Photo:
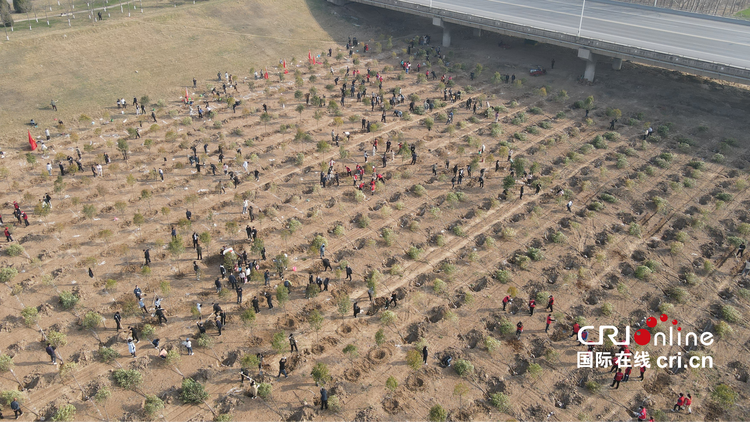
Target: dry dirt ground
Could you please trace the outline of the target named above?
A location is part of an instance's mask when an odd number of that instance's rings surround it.
[[[131,108],[108,124],[54,131],[47,156],[35,151],[36,165],[27,163],[27,148],[8,145],[3,163],[3,219],[26,252],[12,258],[2,243],[1,267],[19,270],[3,289],[0,342],[16,366],[0,375],[2,391],[22,388],[26,417],[49,417],[68,403],[76,407],[76,419],[144,420],[144,396],[157,395],[166,405],[151,418],[170,420],[205,420],[229,413],[235,420],[424,420],[438,403],[452,420],[625,420],[643,403],[662,420],[737,420],[747,407],[748,290],[732,245],[749,234],[746,142],[747,89],[628,63],[618,73],[601,65],[595,85],[576,83],[583,66],[570,51],[504,38],[510,49],[498,49],[499,36],[474,37],[468,31],[454,35],[454,46],[444,49],[454,71],[432,68],[455,78],[454,90],[501,107],[498,123],[457,103],[399,120],[391,115],[374,133],[363,133],[358,120],[380,121],[380,113],[348,97],[339,121],[330,108],[307,107],[298,115],[295,89],[336,97],[328,67],[296,63],[304,84],[296,88],[293,71],[281,82],[273,71],[269,82],[238,87],[243,102],[234,114],[200,87],[192,95],[207,95],[219,115],[187,122],[178,87],[159,110],[158,123],[144,122],[140,140],[128,139],[130,156],[124,161],[116,145],[138,121]],[[644,383],[632,379],[613,392],[609,369],[576,369],[576,352],[584,350],[570,338],[572,322],[634,326],[664,311],[688,331],[723,333],[711,347],[634,347],[657,355],[712,355],[715,368],[694,370],[648,369]],[[264,302],[254,324],[246,326],[240,318],[254,294],[275,289],[281,279],[274,273],[267,288],[258,272],[244,288],[244,303],[237,306],[233,292],[216,294],[220,247],[228,246],[258,259],[242,229],[254,224],[270,258],[259,265],[274,272],[272,258],[286,253],[290,266],[283,275],[293,283],[288,304],[268,310]],[[407,39],[421,33],[440,34],[423,21],[385,14],[389,27],[360,26],[361,33],[393,35],[393,50],[359,56],[360,63],[330,60],[339,78],[348,67],[381,71],[386,99],[395,86],[422,99],[443,100],[436,81],[417,83],[416,71],[398,80]],[[319,170],[333,159],[338,172],[361,163],[377,137],[381,154],[387,140],[417,146],[418,164],[398,155],[382,169],[380,156],[369,159],[387,179],[373,195],[356,196],[348,177],[337,187],[318,187]],[[151,324],[162,345],[179,351],[180,360],[167,366],[143,337],[136,358],[128,356],[125,332],[115,332],[112,314],[119,309],[125,326]],[[241,356],[266,353],[264,376],[251,375],[273,386],[269,398],[252,400],[238,387]],[[200,301],[205,316],[215,300],[229,313],[223,336],[209,328],[210,345],[199,348],[192,306]],[[502,200],[508,148],[543,187],[537,196],[529,186],[520,200],[520,180]],[[190,167],[187,157],[193,144],[208,163],[217,163],[219,145],[231,170],[241,174],[242,183],[234,189],[219,167],[216,177]],[[339,399],[340,410],[319,411],[319,390],[309,373],[316,363],[327,364],[332,378],[327,387]],[[168,325],[134,310],[133,289],[137,283],[149,297],[163,296]],[[324,274],[317,250],[308,250],[315,236],[324,236],[334,268],[346,260],[354,270],[354,282],[345,281],[340,271]],[[66,333],[67,344],[57,349],[64,362],[76,362],[63,373],[49,363],[41,334]],[[183,404],[179,397],[183,375],[203,383],[209,395],[202,405]],[[188,239],[193,232],[210,233],[198,282],[191,269],[195,254]],[[55,184],[58,160],[75,154],[80,146],[84,170]],[[140,370],[144,381],[135,391],[116,387],[111,373],[120,368]],[[472,177],[453,190],[444,162],[461,165],[476,164]],[[306,300],[304,290],[310,272],[332,278],[330,290]],[[472,362],[475,371],[462,377],[437,363],[446,354]],[[274,352],[270,339],[276,333],[296,335],[300,353]],[[428,364],[415,370],[407,365],[406,353],[424,342],[430,349]],[[693,415],[670,413],[679,391],[693,394]],[[394,323],[382,325],[382,302],[393,292],[399,297]],[[361,304],[363,316],[338,313],[337,304],[345,295]],[[556,296],[553,327],[545,334],[543,310],[548,293]],[[185,252],[174,256],[166,248],[174,225],[185,241]],[[555,69],[536,79],[526,75],[530,66],[556,59]],[[52,212],[44,217],[32,211],[45,191],[52,194]],[[103,326],[85,330],[81,320],[90,310],[105,317]],[[352,6],[336,12],[365,21],[375,10]],[[28,228],[13,223],[13,200],[30,215]],[[338,148],[325,144],[332,130],[353,135]],[[93,177],[89,169],[107,153],[112,159],[101,177]],[[71,310],[61,308],[60,292],[72,292],[81,299]],[[572,103],[594,96],[589,122]],[[102,362],[98,350],[104,344],[120,353],[113,363]],[[290,358],[289,378],[275,379],[281,355]],[[519,85],[492,83],[494,71],[525,81]],[[243,198],[251,199],[257,218],[252,224],[241,212]],[[314,308],[326,318],[317,333],[307,321]],[[25,307],[38,309],[38,321],[25,325],[20,313]],[[107,385],[113,397],[101,402],[85,400]],[[526,326],[520,342],[505,331],[520,321]],[[501,392],[507,399],[507,408],[494,408],[488,397]],[[375,283],[377,305],[368,304],[366,279]],[[244,172],[239,158],[261,172],[259,182]],[[195,355],[189,357],[178,342],[192,336]],[[611,108],[622,111],[614,131],[608,131]],[[142,270],[144,248],[152,248],[150,272]],[[510,292],[517,300],[503,313],[500,300]],[[478,62],[486,70],[473,82],[468,73]],[[528,298],[539,297],[535,316],[527,315]],[[648,125],[660,133],[643,142],[642,133]],[[480,167],[488,169],[484,189],[477,182]],[[269,105],[270,121],[260,121],[262,103]],[[645,279],[634,276],[647,265],[655,270]],[[391,375],[399,384],[393,393],[384,386]],[[374,334],[383,328],[386,341],[378,347]],[[450,109],[455,113],[453,126],[441,121]],[[151,171],[159,167],[166,173],[163,184]],[[46,177],[45,162],[54,163],[53,177]],[[342,353],[348,344],[356,345],[357,355]],[[490,353],[487,337],[501,341]],[[192,223],[183,221],[186,209],[193,211]],[[218,192],[220,180],[228,186],[225,195]],[[105,103],[91,115],[109,111]],[[483,163],[476,152],[486,145]],[[378,90],[373,78],[366,90]],[[381,40],[362,37],[372,46]],[[146,221],[135,225],[136,213]]]

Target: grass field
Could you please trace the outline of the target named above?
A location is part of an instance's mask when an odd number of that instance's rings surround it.
[[[6,140],[22,138],[24,131],[22,125],[33,118],[42,125],[52,125],[54,117],[69,121],[85,112],[95,118],[103,115],[105,107],[114,108],[116,97],[129,99],[146,95],[154,99],[179,97],[182,92],[181,86],[191,85],[191,77],[185,78],[186,67],[203,88],[220,71],[248,77],[250,68],[272,63],[282,57],[288,60],[293,56],[304,58],[309,48],[326,46],[333,38],[330,31],[346,31],[345,23],[332,14],[328,4],[321,0],[263,0],[251,3],[227,0],[184,4],[177,7],[144,7],[145,13],[132,13],[131,18],[119,17],[119,9],[112,13],[113,19],[94,24],[79,13],[76,20],[88,22],[68,27],[67,20],[52,20],[50,29],[40,20],[38,30],[22,31],[20,22],[10,41],[0,45],[0,78],[6,81],[0,113],[0,119],[11,129],[2,135]],[[48,104],[52,98],[57,99],[59,113],[52,112]],[[254,16],[251,24],[245,17]]]

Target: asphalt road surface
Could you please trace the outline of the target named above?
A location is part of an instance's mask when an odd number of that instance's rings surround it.
[[[630,7],[626,4],[616,5],[588,1],[585,6],[580,37],[590,38],[672,54],[750,69],[750,26],[675,14],[668,11],[661,12]],[[577,0],[432,0],[432,7],[451,11],[460,12],[497,20],[575,35],[578,31],[582,2]],[[410,3],[429,5],[431,0],[403,0]]]

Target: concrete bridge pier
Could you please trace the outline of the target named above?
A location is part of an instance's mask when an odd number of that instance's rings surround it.
[[[578,57],[582,59],[586,62],[586,65],[584,73],[584,79],[593,82],[595,77],[595,74],[597,59],[593,53],[589,49],[579,48],[578,51]]]
[[[444,22],[441,18],[435,17],[433,20],[433,25],[443,28],[442,45],[444,47],[450,47],[451,39],[451,33],[449,28],[448,23]]]
[[[618,58],[614,58],[612,64],[612,69],[615,70],[621,70],[622,64],[622,59]]]

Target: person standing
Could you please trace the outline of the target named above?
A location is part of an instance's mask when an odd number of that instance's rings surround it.
[[[552,318],[552,314],[551,313],[547,315],[546,322],[545,333],[548,333],[549,326],[552,324],[550,323],[556,321]]]
[[[288,378],[288,375],[286,371],[286,364],[287,360],[286,357],[282,357],[280,361],[279,362],[279,374],[278,372],[277,378],[279,378],[282,373],[285,375],[285,378]]]
[[[128,328],[131,332],[131,334],[133,341],[134,339],[137,344],[140,341],[138,335],[137,331],[135,327],[130,327]]]
[[[53,110],[54,111],[58,111],[57,108],[56,103],[57,102],[53,99],[50,104]]]
[[[254,296],[252,300],[252,305],[255,312],[257,314],[260,312],[259,303],[257,296]]]
[[[428,353],[428,349],[426,345],[425,345],[422,350],[423,364],[426,365],[427,363]]]
[[[200,244],[197,244],[196,247],[197,256],[197,260],[201,260],[203,259],[202,254],[202,248]]]
[[[53,346],[49,343],[47,343],[47,345],[45,349],[46,353],[51,357],[51,362],[53,365],[57,365],[56,358],[56,354],[55,347]]]
[[[517,324],[516,335],[517,340],[520,340],[524,327],[523,328],[523,324],[520,320]]]
[[[328,392],[325,387],[322,387],[320,391],[321,397],[321,410],[328,409]]]
[[[48,162],[46,166],[48,173],[49,176],[51,176],[52,167],[51,163]]]
[[[503,298],[502,302],[503,306],[503,311],[507,310],[506,309],[506,306],[512,301],[511,297],[508,295],[507,295]]]
[[[353,271],[351,267],[347,264],[346,269],[345,267],[346,275],[346,279],[350,281],[353,281],[352,278]]]
[[[295,351],[299,352],[296,340],[293,334],[290,334],[288,338],[289,339],[290,347],[290,353]]]
[[[554,312],[553,310],[554,302],[554,298],[551,294],[548,298],[548,304],[545,310],[549,310],[550,312]]]
[[[620,383],[622,380],[624,376],[621,368],[618,368],[618,370],[614,377],[613,382],[611,386],[612,387],[616,389],[619,389]]]
[[[14,411],[15,419],[18,419],[19,416],[23,415],[23,411],[21,409],[20,404],[17,399],[18,398],[14,397],[10,405],[11,409]]]
[[[186,338],[183,344],[186,348],[188,352],[188,355],[193,355],[194,353],[192,348],[192,344],[189,338]]]
[[[130,353],[133,358],[136,358],[136,347],[134,341],[133,343],[133,339],[128,339],[128,349]]]
[[[116,330],[118,331],[122,329],[121,324],[121,316],[119,311],[116,311],[113,317],[113,318],[116,323]]]
[[[241,304],[242,302],[243,289],[242,286],[238,286],[236,290],[237,298],[237,304]]]
[[[8,227],[6,226],[4,230],[4,233],[6,237],[7,242],[12,242],[13,240],[13,239]]]
[[[359,307],[357,302],[354,302],[353,305],[353,314],[355,319],[360,312],[361,312],[361,308]]]
[[[217,328],[218,332],[218,336],[220,336],[222,335],[222,331],[223,325],[220,319],[221,318],[217,316],[215,319],[215,324]]]
[[[688,413],[688,414],[692,414],[691,406],[692,402],[692,398],[691,394],[688,393],[687,397],[684,402],[685,408],[687,409]]]
[[[529,308],[530,316],[533,316],[536,305],[535,301],[533,298],[529,300],[529,305],[528,303]]]
[[[269,309],[273,309],[272,297],[270,293],[266,292],[265,294],[267,303]]]
[[[145,264],[143,265],[147,266],[151,263],[150,254],[150,249],[148,248],[143,250],[144,254]]]

